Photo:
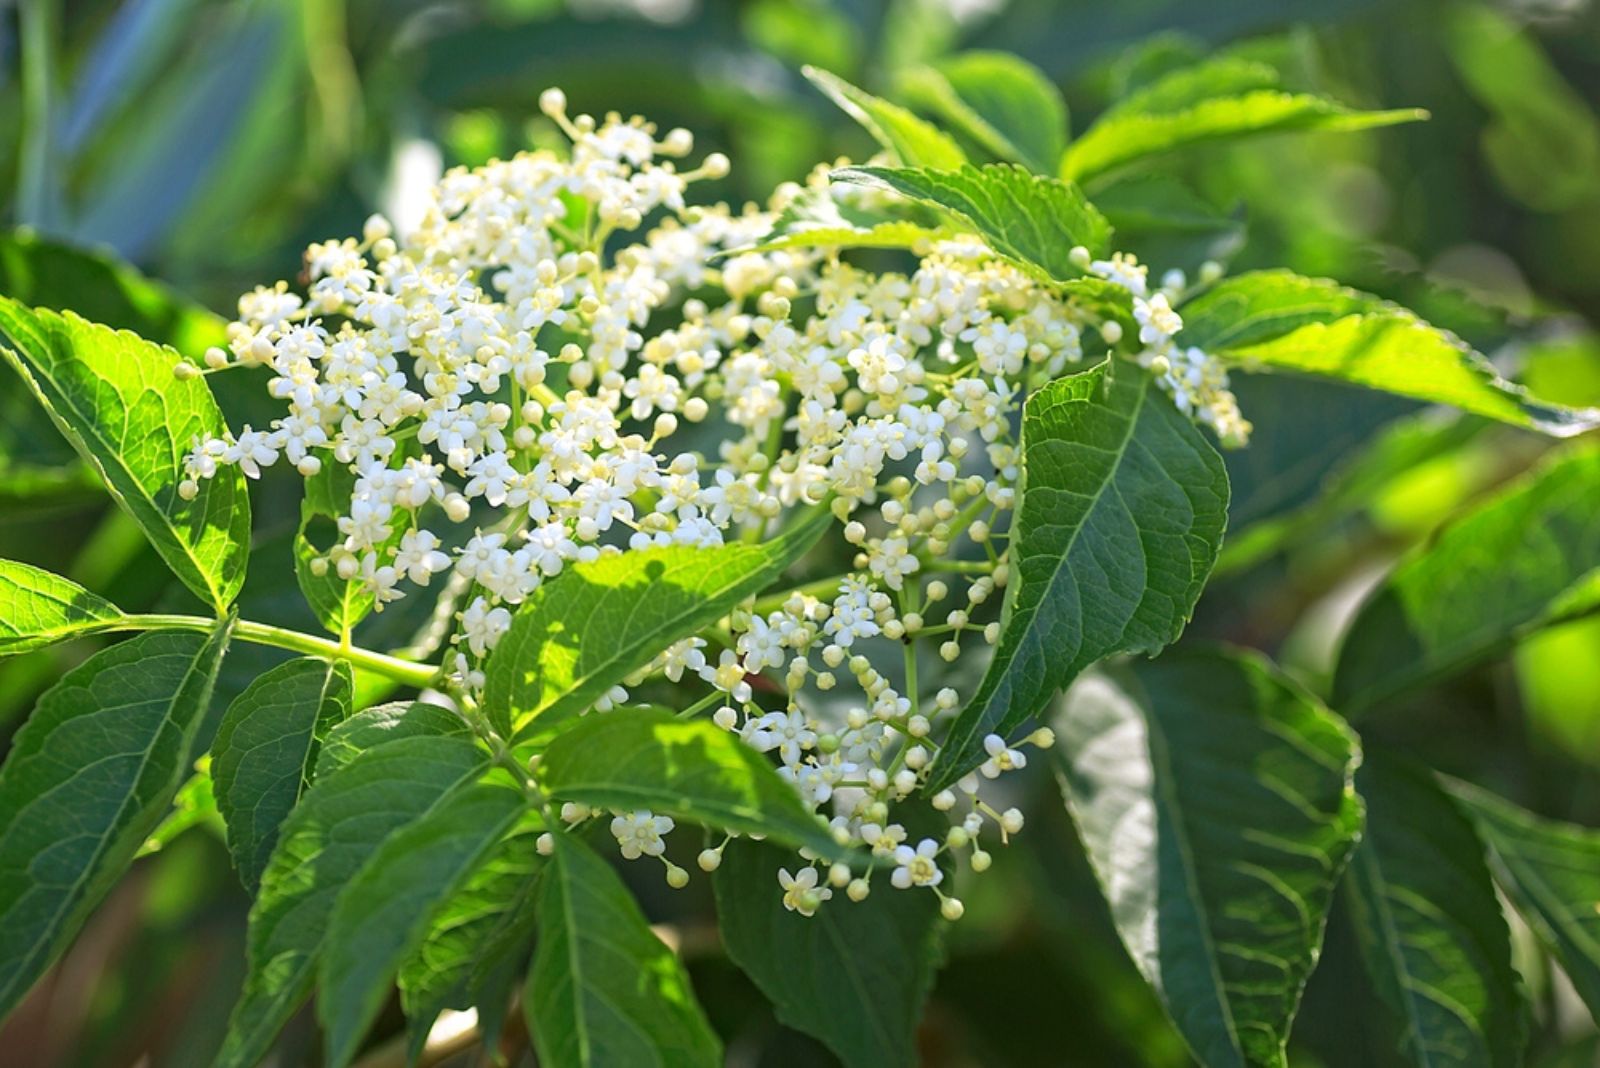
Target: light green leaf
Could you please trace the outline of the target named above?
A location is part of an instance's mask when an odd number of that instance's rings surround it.
[[[120,620],[124,614],[114,605],[69,580],[20,562],[0,560],[0,657],[45,647],[76,635],[97,631]]]
[[[928,225],[917,219],[893,215],[884,211],[852,204],[850,197],[839,197],[837,193],[854,191],[847,186],[824,189],[806,189],[794,196],[778,214],[768,235],[752,251],[766,251],[793,248],[876,247],[921,249],[938,239],[953,235],[953,230]]]
[[[392,834],[375,850],[353,879],[338,892],[319,974],[317,1010],[326,1032],[326,1064],[339,1068],[348,1064],[384,1003],[400,965],[423,943],[435,914],[467,880],[529,805],[525,796],[511,785],[485,781],[458,788],[418,819]]]
[[[806,65],[802,70],[807,78],[906,166],[942,169],[959,169],[966,161],[965,154],[953,139],[933,125],[900,106],[872,95],[826,71]]]
[[[1180,111],[1203,101],[1220,97],[1234,97],[1257,90],[1277,87],[1282,79],[1279,72],[1268,64],[1236,56],[1223,55],[1209,58],[1162,74],[1119,99],[1100,116],[1101,120],[1121,119],[1142,114],[1166,114]]]
[[[1528,924],[1555,955],[1592,1014],[1600,1018],[1600,831],[1574,824],[1540,818],[1487,791],[1463,782],[1450,780],[1445,783],[1473,821],[1488,850],[1494,876]]]
[[[655,935],[615,871],[577,838],[557,833],[553,857],[541,879],[538,908],[539,938],[523,1001],[540,1064],[553,1068],[603,1068],[626,1065],[630,1068],[715,1068],[723,1063],[721,1045],[703,1015],[680,963]]]
[[[1360,756],[1355,739],[1344,723],[1254,655],[1178,652],[1083,678],[1068,694],[1054,724],[1060,743],[1054,750],[1065,796],[1125,946],[1201,1062],[1213,1068],[1282,1067],[1288,1033],[1306,980],[1317,962],[1333,891],[1361,830],[1361,805],[1351,781]]]
[[[953,215],[999,254],[1046,281],[1074,280],[1085,273],[1069,257],[1073,246],[1084,246],[1094,255],[1105,255],[1110,245],[1110,226],[1074,185],[1034,174],[1012,164],[993,164],[978,168],[967,166],[957,170],[869,167],[848,168],[833,172],[832,179],[887,189]]]
[[[43,696],[16,737],[0,773],[0,1018],[4,1017],[62,952],[165,815],[190,766],[192,738],[206,710],[232,623],[221,623],[210,636],[151,631],[101,651],[67,674]]]
[[[1371,592],[1346,632],[1334,677],[1332,702],[1341,709],[1357,710],[1453,672],[1496,653],[1533,631],[1600,609],[1600,447],[1582,446],[1563,451],[1446,528],[1434,541],[1413,551]]]
[[[0,353],[19,371],[62,432],[102,478],[115,498],[139,524],[169,567],[206,605],[225,610],[242,588],[248,552],[251,513],[243,475],[231,464],[201,484],[196,498],[186,502],[177,493],[185,456],[196,438],[220,435],[227,428],[203,378],[180,380],[173,375],[176,354],[135,336],[90,323],[71,312],[34,311],[0,296],[0,328],[11,340]]]
[[[320,773],[284,824],[250,915],[247,978],[217,1062],[220,1068],[250,1068],[263,1058],[286,1021],[309,995],[338,894],[389,836],[412,822],[459,785],[477,778],[487,767],[487,757],[469,740],[460,737],[416,735],[379,744],[325,775]]]
[[[739,543],[710,548],[682,547],[656,548],[604,556],[592,562],[569,564],[559,576],[541,585],[525,602],[486,667],[485,711],[504,736],[521,735],[533,728],[546,733],[584,710],[623,678],[645,666],[667,646],[716,622],[742,599],[760,592],[812,546],[833,519],[825,507],[818,507],[788,524],[781,535],[760,544]]]
[[[1060,92],[1039,69],[1008,53],[975,51],[951,56],[934,66],[912,70],[903,80],[903,90],[913,104],[933,112],[1000,159],[1024,165],[1037,174],[1054,174],[1066,145],[1068,114]]]
[[[794,873],[804,863],[790,849],[740,838],[729,844],[713,878],[720,932],[726,952],[772,1002],[780,1020],[823,1041],[848,1068],[909,1068],[919,1062],[914,1036],[940,957],[939,899],[925,890],[900,891],[890,886],[881,869],[872,881],[869,898],[857,904],[838,891],[809,918],[784,908],[778,874],[780,868]],[[949,823],[927,809],[905,816],[896,808],[894,817],[907,825],[913,843],[926,836],[942,840]]]
[[[520,981],[524,953],[533,940],[537,876],[542,864],[536,843],[545,826],[537,813],[529,811],[509,836],[504,837],[435,915],[423,942],[399,970],[398,985],[411,1032],[413,1057],[420,1050],[434,1021],[444,1009],[476,1007],[487,1047],[508,1006],[512,986]]]
[[[1199,144],[1290,131],[1353,131],[1426,119],[1428,113],[1420,109],[1360,111],[1319,96],[1260,87],[1233,95],[1206,95],[1182,105],[1183,92],[1172,91],[1168,80],[1185,77],[1185,72],[1177,72],[1105,114],[1066,149],[1061,161],[1060,176],[1080,182],[1149,157]]]
[[[1427,402],[1449,405],[1490,418],[1564,438],[1600,425],[1600,410],[1568,408],[1544,403],[1500,377],[1486,359],[1452,335],[1430,325],[1404,309],[1327,280],[1306,278],[1279,269],[1243,274],[1226,279],[1181,307],[1184,324],[1179,341],[1254,368],[1326,377]]]
[[[230,704],[218,728],[212,747],[212,769],[218,806],[227,826],[229,847],[245,887],[255,889],[278,837],[279,827],[309,785],[321,741],[332,726],[350,716],[353,688],[353,677],[347,663],[301,658],[282,663],[257,678]]]
[[[931,789],[947,787],[983,761],[985,735],[1012,733],[1090,664],[1116,652],[1155,652],[1179,637],[1216,558],[1226,520],[1229,487],[1220,455],[1142,371],[1130,364],[1107,364],[1050,383],[1027,399],[1022,428],[1024,487],[1013,526],[1007,611],[1000,639],[982,681],[950,729],[933,770]]]
[[[666,712],[619,710],[608,713],[592,713],[554,738],[538,765],[541,785],[553,799],[609,809],[644,809],[735,832],[760,834],[831,857],[841,852],[822,819],[805,806],[794,786],[784,781],[768,761],[733,734],[705,720],[681,720]]]
[[[1414,1064],[1429,1066],[1519,1066],[1524,1042],[1524,996],[1511,959],[1510,935],[1474,827],[1427,773],[1369,753],[1355,780],[1367,808],[1367,829],[1352,863],[1349,898],[1367,970],[1380,996],[1403,1024],[1402,1047]]]

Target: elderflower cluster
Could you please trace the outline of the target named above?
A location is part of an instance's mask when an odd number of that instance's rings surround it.
[[[769,537],[800,509],[829,507],[852,560],[848,573],[743,604],[721,626],[676,643],[594,705],[592,715],[627,706],[633,690],[658,676],[682,687],[688,707],[765,754],[835,834],[873,858],[865,871],[802,854],[780,880],[785,906],[809,916],[839,889],[858,902],[878,883],[939,894],[946,917],[963,911],[944,880],[953,857],[980,873],[991,863],[985,844],[1021,831],[1022,813],[992,805],[986,784],[1026,764],[1020,741],[990,735],[979,771],[925,800],[949,822],[937,836],[913,835],[901,806],[922,794],[943,721],[962,703],[955,687],[918,685],[919,652],[949,663],[999,640],[998,607],[1011,576],[1004,545],[1019,478],[1019,408],[1031,389],[1118,345],[1122,329],[1004,261],[974,237],[932,244],[906,272],[868,272],[827,250],[760,245],[795,198],[839,197],[822,172],[780,189],[765,208],[689,207],[689,186],[727,173],[721,155],[681,170],[693,138],[634,119],[569,116],[559,90],[541,101],[572,142],[569,154],[541,151],[445,174],[415,232],[397,235],[383,218],[370,219],[361,238],[316,243],[307,251],[304,295],[281,283],[243,296],[226,348],[206,352],[205,368],[262,367],[285,412],[267,427],[193,443],[183,493],[228,464],[253,477],[282,458],[311,480],[346,470],[354,486],[335,546],[311,566],[363,585],[380,607],[451,573],[442,601],[453,644],[450,685],[471,697],[517,606],[571,564],[654,546],[706,546]],[[1144,267],[1127,257],[1088,263],[1085,269],[1128,288],[1141,329],[1139,358],[1183,408],[1232,441],[1248,432],[1215,361],[1177,344],[1176,279],[1151,294]],[[567,804],[568,823],[606,816],[624,858],[660,857],[675,887],[689,876],[664,856],[672,819],[646,811],[601,813]],[[727,840],[699,854],[700,868],[716,869]],[[1048,747],[1051,732],[1039,729],[1023,741]]]

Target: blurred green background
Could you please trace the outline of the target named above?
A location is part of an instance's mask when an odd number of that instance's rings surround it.
[[[736,164],[718,195],[756,201],[821,161],[872,153],[867,137],[801,78],[800,65],[819,64],[892,98],[905,72],[957,49],[1010,49],[1038,65],[1066,90],[1076,131],[1121,93],[1198,56],[1225,49],[1272,62],[1292,83],[1367,107],[1424,106],[1433,120],[1367,134],[1286,136],[1185,154],[1180,173],[1217,205],[1235,206],[1245,240],[1228,249],[1232,268],[1283,265],[1395,298],[1457,333],[1554,401],[1600,405],[1600,13],[1582,0],[1490,4],[1409,0],[469,0],[73,0],[17,0],[0,22],[0,194],[13,224],[58,242],[104,249],[226,314],[239,291],[298,274],[307,242],[356,232],[373,209],[400,217],[444,167],[481,162],[551,137],[536,102],[543,87],[563,86],[576,110],[642,112],[663,126],[684,125]],[[1466,504],[1529,465],[1547,445],[1529,436],[1331,385],[1244,378],[1237,388],[1257,438],[1229,459],[1235,498],[1222,574],[1207,592],[1190,635],[1263,647],[1311,682],[1327,671],[1342,621],[1384,566]],[[1020,785],[1030,829],[968,893],[969,918],[955,929],[921,1037],[928,1065],[1183,1065],[1184,1047],[1123,955],[1046,770]],[[56,971],[0,1033],[0,1067],[201,1065],[215,1048],[242,974],[246,900],[214,835],[186,833],[137,866]],[[1358,726],[1547,815],[1600,825],[1600,621],[1545,632],[1497,662]],[[0,554],[57,568],[132,609],[166,597],[152,554],[87,484],[66,478],[52,495],[9,498],[0,478]],[[637,887],[653,918],[672,925],[734,1065],[826,1065],[822,1049],[782,1027],[717,948],[704,885],[674,896],[653,883]],[[1338,912],[1291,1050],[1297,1065],[1397,1064],[1394,1029],[1374,1000]],[[1566,983],[1516,930],[1533,1004],[1531,1063],[1551,1067],[1600,1064],[1594,1028]],[[12,731],[35,697],[83,646],[0,663],[0,731]],[[0,455],[42,471],[61,458],[61,442],[22,439],[19,390],[0,381]],[[259,550],[251,616],[291,622],[295,609]],[[293,497],[270,482],[262,488],[259,538],[268,551],[295,522]],[[316,1044],[302,1019],[282,1046],[280,1064],[315,1064]],[[85,288],[79,311],[128,326],[138,308],[106,305]],[[403,645],[414,623],[390,612],[369,644]],[[0,289],[21,294],[41,281],[0,256]],[[263,664],[238,657],[235,685]]]

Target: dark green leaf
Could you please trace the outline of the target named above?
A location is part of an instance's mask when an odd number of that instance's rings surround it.
[[[1007,618],[986,675],[944,740],[933,774],[932,789],[950,785],[984,760],[983,738],[990,733],[1008,734],[1040,710],[1053,694],[1095,661],[1117,652],[1155,652],[1179,637],[1218,553],[1226,517],[1228,485],[1220,456],[1147,376],[1130,364],[1106,364],[1047,384],[1027,400],[1022,426],[1024,488],[1012,532]]]
[[[808,66],[802,69],[806,77],[906,166],[951,169],[960,168],[966,161],[965,154],[949,135],[902,107],[867,93],[829,72]]]
[[[190,767],[190,746],[206,708],[232,625],[224,623],[208,637],[170,632],[147,632],[95,654],[45,693],[16,737],[0,774],[0,1019],[6,1015],[63,950],[163,818]]]
[[[479,777],[488,760],[472,741],[461,737],[416,735],[381,743],[324,775],[321,768],[312,786],[284,824],[250,915],[248,943],[249,971],[217,1063],[224,1068],[251,1068],[267,1053],[280,1029],[310,992],[338,894],[389,836],[414,821],[458,785]]]
[[[1141,260],[1196,271],[1208,260],[1224,261],[1243,244],[1246,229],[1240,212],[1223,212],[1177,179],[1162,173],[1153,173],[1120,182],[1096,194],[1095,202],[1115,231],[1119,250],[1137,255]]]
[[[918,1062],[914,1035],[940,956],[939,898],[924,890],[895,890],[880,872],[867,899],[857,904],[837,892],[809,918],[784,908],[777,870],[802,863],[791,850],[742,839],[729,843],[714,878],[720,932],[728,955],[771,1000],[781,1021],[821,1039],[850,1068],[908,1068]]]
[[[511,834],[502,839],[437,913],[423,942],[402,966],[397,980],[411,1031],[413,1056],[421,1047],[432,1024],[444,1009],[476,1007],[487,1046],[490,1033],[507,1010],[512,986],[520,980],[525,951],[533,939],[537,877],[542,862],[535,843],[545,827],[538,814],[529,811]]]
[[[414,737],[467,737],[470,732],[459,714],[449,708],[426,702],[397,701],[365,709],[332,728],[324,739],[315,762],[314,779],[325,776],[348,764],[362,753],[385,742]]]
[[[531,728],[546,732],[585,710],[598,698],[669,645],[716,622],[741,600],[761,591],[812,546],[833,518],[824,506],[788,525],[781,535],[761,544],[737,543],[712,548],[668,547],[603,556],[594,562],[569,564],[559,577],[544,583],[525,602],[486,667],[485,711],[503,735],[522,734]]]
[[[1527,922],[1554,953],[1592,1014],[1600,1018],[1600,831],[1578,825],[1539,818],[1493,794],[1465,783],[1449,782],[1450,791],[1464,805],[1488,848],[1495,877]]]
[[[435,914],[466,881],[528,806],[526,796],[510,785],[485,781],[456,789],[418,819],[388,837],[337,895],[319,975],[317,1009],[326,1033],[326,1063],[339,1068],[349,1063],[387,996],[400,965],[423,943]]]
[[[538,945],[523,1002],[540,1063],[548,1068],[606,1068],[624,1065],[634,1068],[715,1068],[723,1063],[720,1043],[706,1021],[680,963],[651,930],[616,872],[578,839],[558,833],[553,857],[540,881]]]
[[[1074,185],[1051,178],[1034,175],[1013,164],[993,164],[978,168],[967,166],[957,170],[872,167],[848,168],[834,172],[833,179],[887,189],[951,214],[968,226],[993,249],[1027,271],[1047,281],[1075,279],[1085,273],[1071,261],[1071,248],[1081,245],[1097,256],[1108,252],[1111,227]]]
[[[111,603],[91,593],[72,581],[20,562],[0,560],[0,657],[47,646],[79,634],[94,632],[121,619],[123,614]]]
[[[840,852],[822,819],[805,806],[795,788],[780,777],[770,763],[735,735],[705,720],[681,720],[668,712],[618,710],[608,713],[592,713],[557,736],[549,745],[538,767],[541,785],[554,799],[610,809],[645,809],[728,830],[763,835],[828,856]]]
[[[1054,723],[1060,743],[1055,750],[1063,790],[1125,946],[1202,1063],[1217,1068],[1284,1065],[1287,1036],[1306,980],[1317,961],[1332,894],[1361,829],[1361,805],[1351,782],[1359,757],[1356,741],[1344,723],[1255,657],[1239,654],[1172,652],[1161,658],[1087,676],[1070,691]]]
[[[1512,966],[1509,932],[1484,859],[1483,846],[1470,822],[1427,773],[1369,753],[1355,780],[1367,808],[1367,831],[1352,861],[1350,901],[1367,968],[1381,997],[1403,1023],[1403,1047],[1414,1063],[1427,1066],[1514,1066],[1521,1063],[1525,1005],[1519,980]]]
[[[1407,310],[1326,280],[1300,277],[1288,271],[1270,270],[1229,277],[1182,306],[1181,342],[1253,368],[1327,377],[1431,403],[1444,404],[1493,419],[1565,438],[1600,425],[1600,411],[1545,404],[1500,377],[1486,359],[1455,337],[1419,319]]]
[[[1497,652],[1531,631],[1595,611],[1600,605],[1600,448],[1580,446],[1562,453],[1446,528],[1432,544],[1418,547],[1372,592],[1350,625],[1341,649],[1333,685],[1333,704],[1353,711],[1447,674]]]
[[[349,717],[354,684],[348,664],[301,657],[279,665],[256,679],[226,710],[212,746],[212,769],[218,806],[227,825],[229,847],[244,885],[254,890],[277,840],[279,827],[309,784],[321,741],[331,727]]]
[[[250,510],[242,472],[230,465],[202,483],[195,499],[186,502],[177,493],[185,456],[197,438],[220,435],[227,428],[203,378],[180,380],[173,375],[176,354],[133,335],[93,324],[70,312],[34,311],[0,296],[0,325],[12,346],[0,346],[0,354],[18,370],[62,432],[95,469],[123,508],[138,522],[169,567],[208,606],[225,609],[242,588],[249,546]]]
[[[998,158],[1023,165],[1039,174],[1054,174],[1066,145],[1068,115],[1061,93],[1039,69],[1007,53],[973,51],[950,57],[933,67],[917,69],[905,78],[904,90],[914,104],[932,111]]]

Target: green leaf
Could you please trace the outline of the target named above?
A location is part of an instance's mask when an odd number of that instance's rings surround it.
[[[1076,186],[1008,164],[992,164],[979,168],[967,166],[954,170],[872,167],[846,168],[833,172],[832,179],[886,189],[954,215],[999,254],[1036,276],[1048,281],[1076,279],[1085,273],[1070,260],[1072,247],[1085,246],[1093,255],[1105,255],[1110,245],[1110,226]]]
[[[1287,1036],[1306,980],[1318,959],[1332,894],[1361,829],[1361,805],[1351,783],[1359,757],[1356,740],[1344,723],[1254,655],[1179,651],[1083,678],[1068,695],[1054,725],[1061,743],[1054,749],[1062,788],[1124,944],[1202,1063],[1212,1067],[1284,1065]]]
[[[930,789],[947,787],[984,760],[983,740],[989,733],[1010,734],[1093,662],[1117,652],[1155,652],[1179,637],[1216,558],[1226,520],[1228,485],[1221,458],[1193,424],[1133,364],[1106,364],[1050,383],[1029,397],[1023,413],[1023,491],[1014,522],[1006,615],[999,643],[982,681],[950,729],[935,764]]]
[[[551,1068],[608,1068],[613,1065],[646,1068],[715,1068],[723,1063],[720,1043],[704,1017],[680,963],[653,932],[616,872],[580,840],[558,832],[552,859],[541,879],[538,908],[540,934],[523,1002],[540,1063]]]
[[[950,229],[928,225],[918,219],[897,216],[872,208],[865,208],[835,196],[835,190],[808,188],[795,195],[778,214],[769,233],[751,251],[766,251],[793,248],[871,247],[921,249],[933,241],[954,235]]]
[[[1495,654],[1533,631],[1595,611],[1600,605],[1600,448],[1587,445],[1565,450],[1444,529],[1434,541],[1413,551],[1371,592],[1346,631],[1333,680],[1334,706],[1357,711]]]
[[[1552,950],[1592,1014],[1600,1018],[1600,832],[1574,824],[1539,818],[1491,793],[1465,783],[1451,781],[1446,784],[1471,817],[1488,848],[1495,877],[1529,925]]]
[[[905,77],[903,89],[913,104],[932,111],[1000,159],[1024,165],[1035,173],[1054,174],[1066,145],[1068,114],[1060,92],[1039,69],[1008,53],[975,51],[949,57],[933,67],[914,70]]]
[[[726,953],[764,992],[783,1022],[822,1040],[849,1068],[907,1068],[919,1062],[913,1037],[940,958],[939,899],[924,890],[896,891],[880,871],[866,900],[853,903],[837,892],[809,918],[785,909],[777,873],[781,867],[792,871],[803,862],[789,849],[742,839],[730,843],[713,878],[720,931]],[[930,820],[925,836],[943,837],[942,820]],[[923,829],[913,824],[910,839],[920,840]]]
[[[466,881],[528,806],[526,796],[508,784],[481,782],[460,788],[445,797],[420,818],[392,834],[373,853],[354,878],[337,894],[320,971],[316,1006],[326,1034],[326,1063],[339,1068],[349,1063],[385,1001],[400,965],[423,943],[435,914]]]
[[[1278,370],[1330,378],[1431,403],[1450,405],[1472,413],[1563,438],[1600,426],[1600,410],[1568,408],[1541,402],[1499,376],[1487,360],[1458,339],[1399,307],[1324,279],[1305,278],[1286,271],[1270,270],[1229,277],[1181,307],[1184,326],[1180,341],[1255,369]]]
[[[119,503],[138,522],[169,567],[206,605],[225,610],[242,588],[249,546],[250,510],[242,472],[230,465],[202,483],[195,499],[187,502],[178,495],[184,458],[196,438],[220,435],[227,428],[203,378],[180,380],[174,376],[175,353],[129,334],[93,324],[70,312],[34,311],[0,296],[0,326],[14,347],[0,346],[0,354],[18,370],[66,437],[96,470]]]
[[[1263,87],[1260,65],[1236,64],[1229,76],[1237,80],[1229,85],[1218,84],[1191,71],[1177,71],[1110,109],[1064,151],[1059,172],[1063,178],[1083,181],[1149,157],[1200,144],[1266,134],[1295,131],[1353,131],[1426,119],[1428,113],[1420,109],[1360,111],[1319,96]]]
[[[4,1017],[59,955],[162,819],[190,768],[190,746],[205,713],[232,623],[221,623],[209,636],[151,631],[101,651],[67,674],[43,696],[16,737],[0,773],[0,1018]]]
[[[0,657],[44,647],[77,635],[101,630],[123,618],[121,611],[115,606],[71,581],[44,570],[14,561],[0,560]]]
[[[1244,244],[1245,227],[1240,211],[1223,212],[1182,182],[1165,173],[1153,173],[1122,181],[1096,193],[1095,202],[1116,233],[1119,249],[1137,255],[1141,260],[1196,271],[1208,260],[1224,261]]]
[[[29,306],[61,310],[70,307],[88,320],[123,329],[194,355],[226,342],[223,319],[108,256],[46,241],[26,229],[0,234],[0,293]],[[19,380],[13,382],[11,368],[0,362],[0,508],[7,502],[48,503],[94,496],[103,488],[88,468],[81,463]]]
[[[229,847],[245,887],[255,889],[278,837],[279,828],[310,782],[321,741],[331,727],[351,715],[353,677],[347,663],[301,657],[281,664],[260,676],[230,704],[218,728],[212,747],[212,769],[218,806],[227,825]]]
[[[451,709],[433,703],[398,701],[365,709],[333,727],[322,742],[315,764],[313,779],[324,777],[347,765],[362,753],[386,742],[415,737],[468,737],[471,733],[461,716]]]
[[[476,1007],[486,1046],[493,1045],[489,1037],[506,1011],[512,986],[520,980],[523,955],[533,940],[537,878],[542,862],[536,843],[545,826],[537,813],[528,811],[511,834],[502,839],[435,915],[425,939],[400,969],[398,983],[412,1035],[413,1056],[419,1051],[432,1024],[444,1009]]]
[[[1484,857],[1483,848],[1471,823],[1427,773],[1369,753],[1355,780],[1367,808],[1367,829],[1352,863],[1349,898],[1366,967],[1380,996],[1403,1023],[1402,1047],[1415,1064],[1431,1066],[1519,1066],[1524,1042],[1524,996],[1511,959],[1510,935]]]
[[[554,799],[609,809],[644,809],[731,831],[763,835],[831,857],[841,852],[821,818],[805,806],[794,786],[782,779],[767,760],[736,736],[706,720],[681,720],[668,712],[617,710],[607,713],[592,713],[555,737],[538,765],[541,785]]]
[[[872,95],[826,71],[806,65],[802,70],[807,78],[906,166],[954,169],[966,164],[965,154],[949,135],[902,107]]]
[[[320,774],[282,827],[280,838],[261,880],[261,888],[250,914],[247,977],[217,1063],[224,1068],[251,1068],[267,1053],[280,1029],[310,992],[338,894],[389,836],[412,822],[459,785],[477,778],[488,764],[485,756],[470,739],[419,734],[378,744],[328,774]]]
[[[821,505],[788,525],[781,535],[761,544],[737,543],[712,548],[668,547],[606,555],[592,562],[569,564],[558,577],[542,584],[525,602],[486,667],[485,711],[504,736],[521,735],[533,727],[545,733],[582,712],[620,680],[646,665],[667,646],[716,622],[742,599],[760,592],[812,546],[833,519]]]

